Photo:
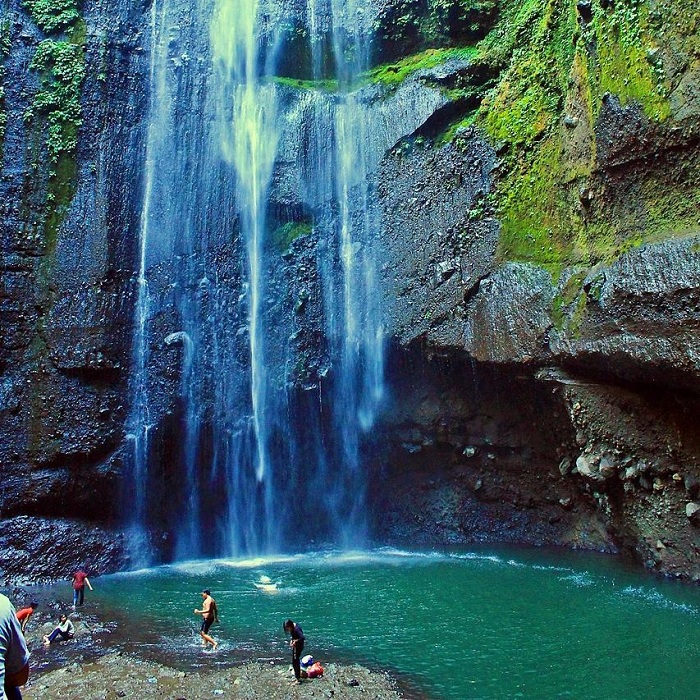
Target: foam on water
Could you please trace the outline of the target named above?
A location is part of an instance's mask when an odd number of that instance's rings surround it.
[[[560,575],[559,580],[569,582],[578,587],[586,587],[593,586],[595,582],[591,575],[587,572],[573,572],[567,575],[561,576]]]
[[[665,609],[674,610],[696,616],[700,614],[700,610],[690,605],[683,603],[679,603],[671,600],[658,591],[642,587],[630,586],[626,586],[620,593],[621,596],[634,598],[653,605],[653,606]]]

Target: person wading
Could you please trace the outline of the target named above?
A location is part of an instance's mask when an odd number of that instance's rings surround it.
[[[202,622],[200,632],[203,642],[204,648],[210,643],[215,650],[218,644],[208,633],[211,626],[214,622],[218,620],[217,606],[215,600],[211,597],[209,589],[205,589],[201,594],[203,598],[203,602],[202,609],[194,609],[194,614],[202,615]]]
[[[73,610],[75,610],[77,606],[82,606],[84,602],[84,594],[85,586],[89,587],[90,592],[94,590],[85,572],[81,569],[80,569],[72,574],[73,602]]]

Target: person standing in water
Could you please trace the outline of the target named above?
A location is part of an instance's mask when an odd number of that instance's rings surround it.
[[[72,574],[73,600],[73,610],[75,610],[78,605],[82,606],[84,602],[84,590],[86,585],[92,591],[93,589],[88,578],[86,573],[81,569],[80,569]]]
[[[291,634],[290,646],[292,650],[292,664],[294,671],[295,679],[297,683],[302,683],[301,675],[300,660],[304,648],[305,636],[300,625],[289,619],[284,622],[283,626],[284,632]]]
[[[209,589],[205,589],[201,594],[203,598],[203,602],[202,609],[194,609],[194,614],[202,615],[202,622],[200,630],[200,635],[202,638],[204,647],[210,643],[215,650],[218,644],[209,634],[209,630],[212,624],[218,620],[217,606],[215,601],[211,596]]]

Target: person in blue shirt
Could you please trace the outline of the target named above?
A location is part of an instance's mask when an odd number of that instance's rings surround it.
[[[0,679],[2,683],[3,691],[2,700],[21,700],[21,694],[18,688],[27,682],[29,674],[29,654],[14,607],[6,596],[0,594],[0,654],[1,658],[0,669]]]
[[[302,682],[300,663],[305,640],[305,636],[300,625],[289,619],[284,622],[283,626],[284,632],[291,634],[290,646],[292,650],[292,664],[297,684]]]

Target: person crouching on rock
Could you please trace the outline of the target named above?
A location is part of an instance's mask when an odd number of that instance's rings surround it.
[[[63,613],[60,617],[58,626],[48,635],[44,635],[43,639],[43,643],[47,646],[56,640],[56,638],[60,636],[63,642],[73,639],[75,632],[75,627],[71,620]]]
[[[213,598],[211,597],[209,589],[205,589],[201,594],[203,598],[203,604],[202,609],[194,609],[194,614],[202,615],[202,623],[200,631],[200,635],[203,641],[203,645],[205,648],[208,642],[215,650],[218,644],[208,633],[211,626],[214,622],[218,620],[217,605]]]

